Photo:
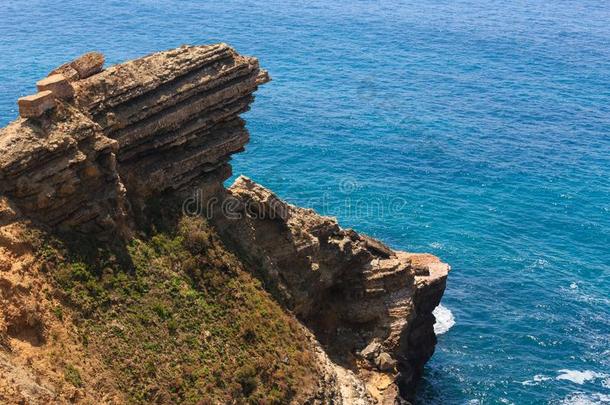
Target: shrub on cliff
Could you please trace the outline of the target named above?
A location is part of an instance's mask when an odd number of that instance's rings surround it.
[[[119,388],[132,403],[197,403],[202,400],[212,403],[284,403],[299,399],[297,395],[314,382],[315,365],[301,326],[274,302],[255,279],[246,272],[237,258],[226,250],[212,228],[201,218],[183,218],[173,232],[156,233],[147,238],[133,240],[121,254],[114,249],[89,248],[86,242],[76,249],[57,241],[39,246],[40,257],[76,319],[80,319],[78,329],[90,353],[101,358],[116,379]],[[87,376],[70,369],[65,378],[78,387],[87,385]]]

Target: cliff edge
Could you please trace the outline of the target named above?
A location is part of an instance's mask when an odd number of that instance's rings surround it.
[[[103,69],[104,56],[94,52],[61,66],[37,83],[38,93],[19,99],[20,118],[0,131],[0,191],[2,202],[0,213],[0,301],[0,374],[13,385],[0,388],[0,398],[7,402],[91,401],[112,403],[154,401],[232,403],[264,401],[275,403],[395,404],[411,399],[426,362],[433,355],[435,343],[433,310],[442,299],[449,267],[434,256],[395,251],[377,240],[339,226],[335,219],[285,203],[269,190],[242,175],[227,189],[222,183],[231,176],[230,156],[243,150],[250,137],[240,114],[248,110],[258,86],[271,80],[255,58],[240,55],[225,43],[207,46],[184,46]],[[239,326],[240,343],[226,342],[226,350],[205,351],[184,359],[178,353],[222,343],[213,339],[214,331],[233,337],[225,328],[230,318],[197,312],[183,302],[190,299],[212,300],[220,312],[240,318],[238,303],[248,303],[266,327]],[[158,375],[133,363],[161,360],[140,345],[146,339],[181,358],[181,366],[166,372],[180,381],[179,388],[156,391],[150,385],[165,384]],[[220,382],[212,388],[197,387],[198,381],[223,374],[221,366],[208,360],[225,358],[229,363],[245,355],[264,358],[265,366],[241,366],[234,387]],[[146,329],[126,328],[134,315],[130,308],[171,323],[156,339]],[[43,359],[51,353],[64,365],[63,379],[73,382],[68,393],[59,372]],[[200,218],[189,218],[188,200],[197,193]],[[94,254],[76,255],[85,239],[92,242]],[[103,335],[116,350],[109,352],[98,338]],[[153,288],[151,276],[168,282]],[[141,356],[137,361],[128,353],[131,348]],[[177,336],[192,343],[187,350]],[[242,282],[248,293],[235,291]],[[194,372],[198,364],[206,364],[205,370]],[[126,364],[136,371],[125,376]],[[156,321],[138,319],[146,325]],[[279,352],[273,360],[268,352]],[[246,352],[232,352],[230,346]]]

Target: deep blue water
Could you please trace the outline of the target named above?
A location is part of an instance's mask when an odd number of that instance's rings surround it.
[[[275,80],[259,90],[256,103],[246,117],[253,138],[246,153],[234,158],[234,172],[248,175],[288,199],[338,217],[340,222],[385,240],[395,248],[436,253],[453,267],[443,305],[452,311],[456,325],[440,336],[437,351],[428,366],[420,394],[421,403],[457,404],[610,403],[610,4],[605,0],[506,1],[488,0],[309,2],[287,0],[202,2],[164,1],[0,1],[0,125],[4,125],[16,116],[16,98],[33,91],[35,82],[54,67],[88,50],[102,50],[111,64],[185,43],[227,42],[243,53],[257,56]]]

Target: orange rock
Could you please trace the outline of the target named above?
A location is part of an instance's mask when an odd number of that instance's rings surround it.
[[[49,76],[52,76],[56,74],[60,74],[64,76],[69,82],[71,82],[79,80],[79,75],[77,71],[69,64],[71,63],[67,63],[63,65],[62,65],[51,72],[50,71]]]
[[[46,90],[33,95],[26,96],[18,99],[18,103],[20,116],[24,118],[37,117],[41,116],[45,112],[55,107],[55,101],[52,91]]]
[[[66,79],[64,75],[60,74],[55,74],[48,77],[37,82],[37,88],[39,92],[48,90],[52,92],[55,97],[66,100],[73,98],[74,94],[74,90],[70,82]]]
[[[76,59],[69,64],[78,72],[79,79],[84,79],[102,71],[105,59],[103,54],[96,52],[89,52]]]
[[[84,79],[102,71],[105,60],[104,55],[98,52],[89,52],[68,63],[62,65],[50,72],[49,77],[57,74],[61,74],[65,77],[67,81],[72,82],[79,80]]]
[[[101,173],[97,167],[93,165],[89,165],[83,170],[83,174],[87,177],[91,178],[95,177],[99,177],[101,174]]]

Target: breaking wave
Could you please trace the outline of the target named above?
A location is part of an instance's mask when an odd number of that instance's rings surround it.
[[[567,396],[561,403],[561,405],[589,405],[610,404],[610,395],[600,394],[601,393],[588,394],[577,392]]]
[[[581,385],[588,381],[594,380],[607,377],[607,375],[588,370],[583,371],[563,369],[558,371],[560,374],[555,378],[558,380],[566,380]]]
[[[436,319],[434,326],[434,331],[436,335],[440,335],[446,333],[449,329],[455,325],[455,320],[452,312],[441,304],[434,309],[433,314]]]

